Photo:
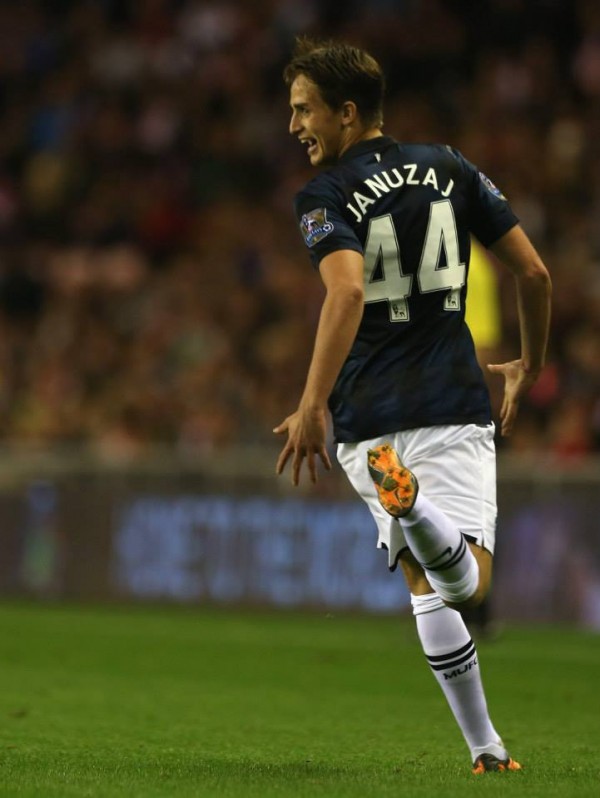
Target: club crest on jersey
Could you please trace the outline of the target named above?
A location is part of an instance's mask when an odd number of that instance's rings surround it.
[[[331,222],[327,221],[326,208],[317,208],[301,216],[300,228],[306,244],[309,248],[312,247],[323,239],[334,230],[334,226]]]
[[[506,200],[506,198],[499,189],[484,173],[480,171],[479,176],[482,182],[489,191],[495,196],[501,199]]]

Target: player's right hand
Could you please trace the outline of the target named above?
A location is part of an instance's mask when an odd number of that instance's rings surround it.
[[[276,434],[288,434],[288,439],[281,452],[276,467],[276,474],[281,476],[288,460],[292,457],[292,485],[297,486],[299,482],[302,465],[305,458],[311,482],[317,483],[317,457],[321,459],[326,469],[331,471],[331,464],[326,445],[326,419],[324,410],[308,410],[301,404],[297,411],[288,417],[272,431]]]

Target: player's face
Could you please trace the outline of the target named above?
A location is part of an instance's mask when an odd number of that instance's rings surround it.
[[[334,111],[324,101],[316,84],[305,76],[299,75],[292,84],[290,90],[290,104],[292,111],[289,129],[290,133],[298,138],[301,143],[307,144],[307,150],[310,161],[313,166],[335,162],[342,153],[344,144],[344,128],[342,124],[342,111]]]

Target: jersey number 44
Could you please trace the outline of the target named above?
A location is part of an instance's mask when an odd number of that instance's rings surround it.
[[[413,275],[403,274],[400,249],[395,226],[391,213],[370,219],[364,250],[364,265],[365,303],[388,301],[390,322],[404,322],[410,319],[408,300],[411,294],[413,285]],[[437,291],[446,291],[443,308],[448,311],[460,311],[460,293],[465,281],[466,265],[460,262],[459,241],[453,207],[449,200],[445,199],[431,203],[427,228],[423,243],[419,265],[416,274],[418,289],[421,294]],[[441,258],[445,253],[445,265]]]

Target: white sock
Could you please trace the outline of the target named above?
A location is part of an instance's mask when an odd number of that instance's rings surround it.
[[[418,633],[426,657],[434,675],[442,689],[470,750],[473,762],[482,752],[491,753],[501,759],[506,759],[508,754],[490,720],[482,684],[476,649],[460,613],[446,606],[438,595],[434,593],[422,596],[410,595]]]
[[[424,496],[419,492],[412,511],[400,521],[409,548],[426,573],[429,582],[442,599],[453,603],[465,601],[475,593],[479,582],[479,570],[477,561],[460,531],[443,513]]]

